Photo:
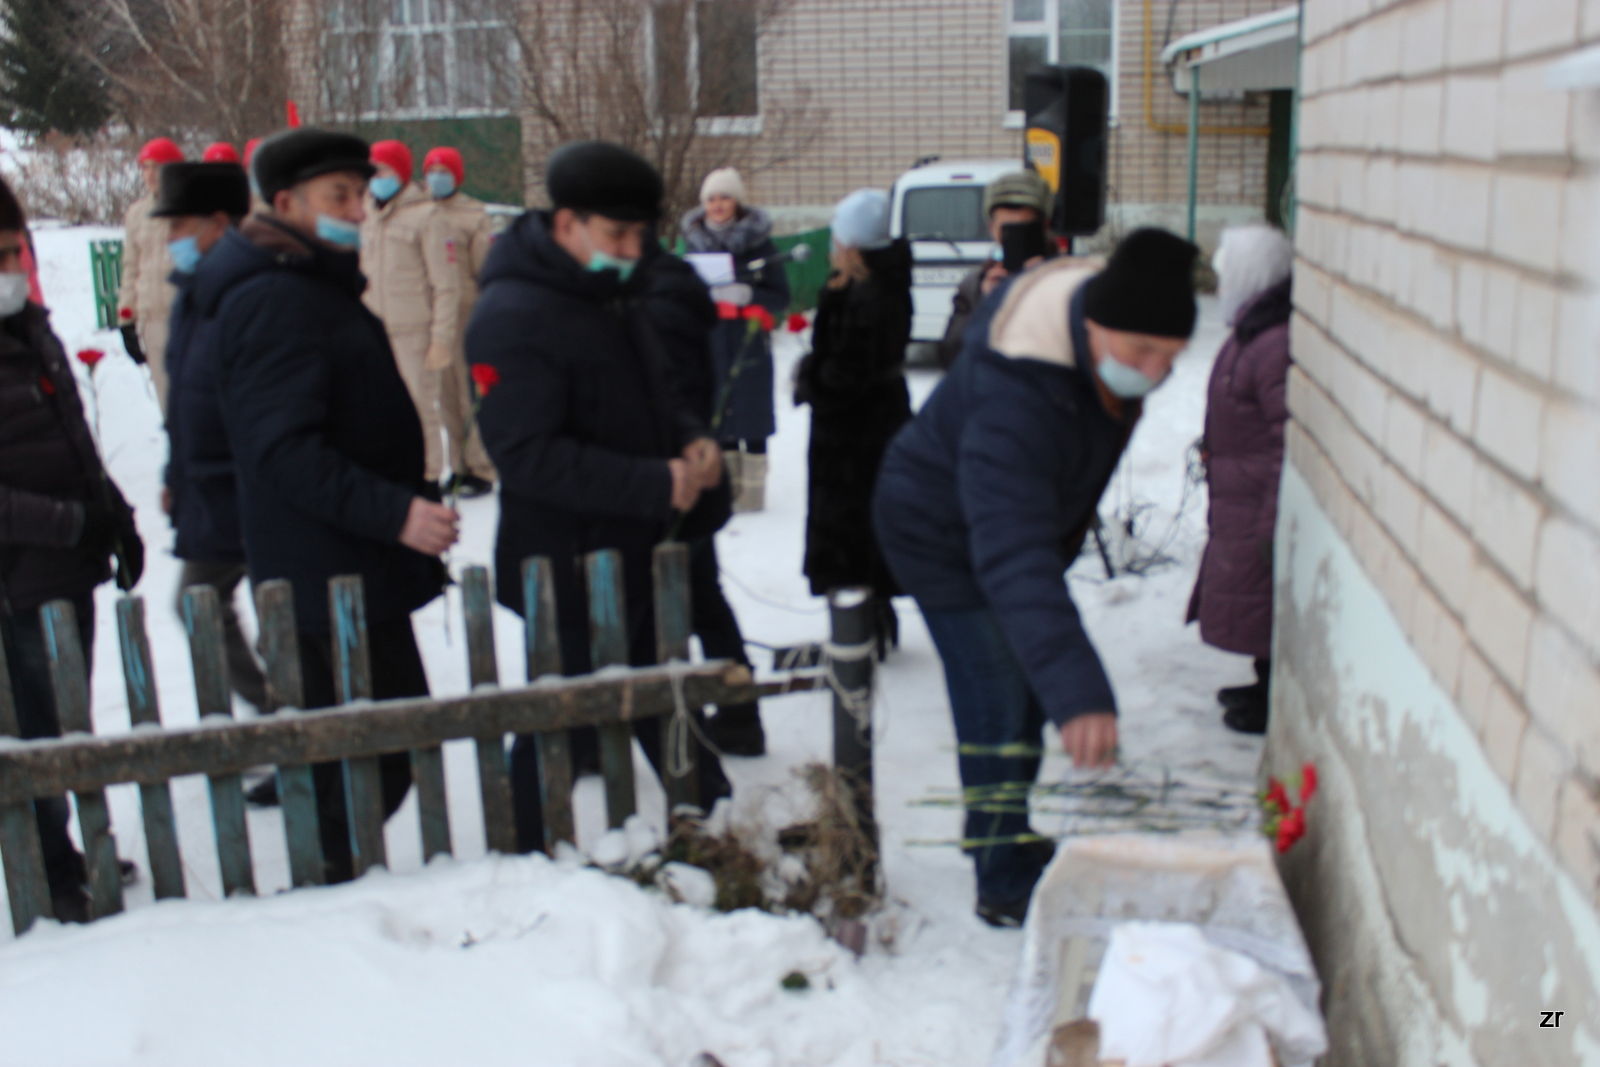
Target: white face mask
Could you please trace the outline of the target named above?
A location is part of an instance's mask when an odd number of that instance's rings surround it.
[[[8,318],[23,310],[29,300],[29,281],[27,275],[18,273],[0,273],[0,318]]]

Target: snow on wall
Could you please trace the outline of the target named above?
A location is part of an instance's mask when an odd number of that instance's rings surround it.
[[[1472,731],[1410,643],[1387,603],[1294,466],[1285,470],[1279,517],[1274,721],[1266,763],[1280,775],[1312,759],[1321,773],[1322,790],[1310,811],[1310,835],[1283,862],[1283,872],[1322,974],[1332,1048],[1324,1066],[1387,1064],[1402,1067],[1600,1064],[1600,1025],[1587,1012],[1600,998],[1600,917],[1544,841],[1530,826]],[[1541,1026],[1545,1012],[1564,1011],[1558,1026]]]

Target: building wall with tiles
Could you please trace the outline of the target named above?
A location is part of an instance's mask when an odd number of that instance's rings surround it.
[[[1597,0],[1306,0],[1303,16],[1291,422],[1277,548],[1279,587],[1270,765],[1281,772],[1315,759],[1326,784],[1311,813],[1312,834],[1283,864],[1324,976],[1335,1064],[1569,1064],[1600,1061],[1600,1025],[1577,1007],[1600,996],[1600,457],[1600,335],[1598,331],[1600,92],[1552,87],[1551,66],[1600,36]],[[1541,1028],[1544,1011],[1580,1012]]]

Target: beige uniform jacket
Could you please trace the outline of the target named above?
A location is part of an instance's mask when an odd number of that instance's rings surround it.
[[[125,229],[121,287],[118,299],[118,325],[126,325],[132,322],[136,327],[163,410],[166,402],[167,383],[165,361],[171,309],[177,290],[169,281],[173,268],[168,249],[167,227],[164,220],[151,217],[155,196],[147,194],[132,204],[124,215]]]
[[[410,184],[380,208],[369,197],[367,216],[361,227],[361,267],[369,283],[363,300],[384,323],[392,338],[406,334],[427,333],[430,345],[455,346],[462,327],[460,271],[450,260],[448,231],[437,214],[433,200],[416,185]]]
[[[492,242],[493,233],[491,221],[483,202],[461,193],[434,202],[438,220],[446,232],[446,258],[458,271],[460,279],[460,313],[458,330],[453,345],[459,358],[463,344],[465,330],[478,294],[477,279],[481,272]]]

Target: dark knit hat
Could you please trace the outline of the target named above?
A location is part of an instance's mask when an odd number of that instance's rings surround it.
[[[1158,228],[1142,228],[1131,233],[1118,244],[1104,270],[1085,282],[1083,311],[1086,318],[1109,329],[1166,337],[1187,338],[1193,333],[1197,312],[1194,290],[1194,265],[1199,250],[1194,244]]]
[[[252,156],[251,168],[262,198],[270,204],[277,193],[313,178],[332,173],[353,172],[368,180],[376,171],[369,159],[369,144],[361,138],[348,134],[301,126],[275,135],[262,141]]]
[[[184,163],[165,164],[160,174],[159,190],[152,217],[197,216],[222,212],[236,218],[249,214],[250,194],[247,178],[242,168],[236,163],[216,162]]]
[[[660,174],[649,162],[630,150],[608,142],[590,141],[564,145],[551,155],[546,165],[546,187],[553,207],[595,214],[621,221],[654,221],[659,218],[665,188]]]
[[[26,228],[26,217],[20,203],[7,183],[0,178],[0,231],[19,231]]]

